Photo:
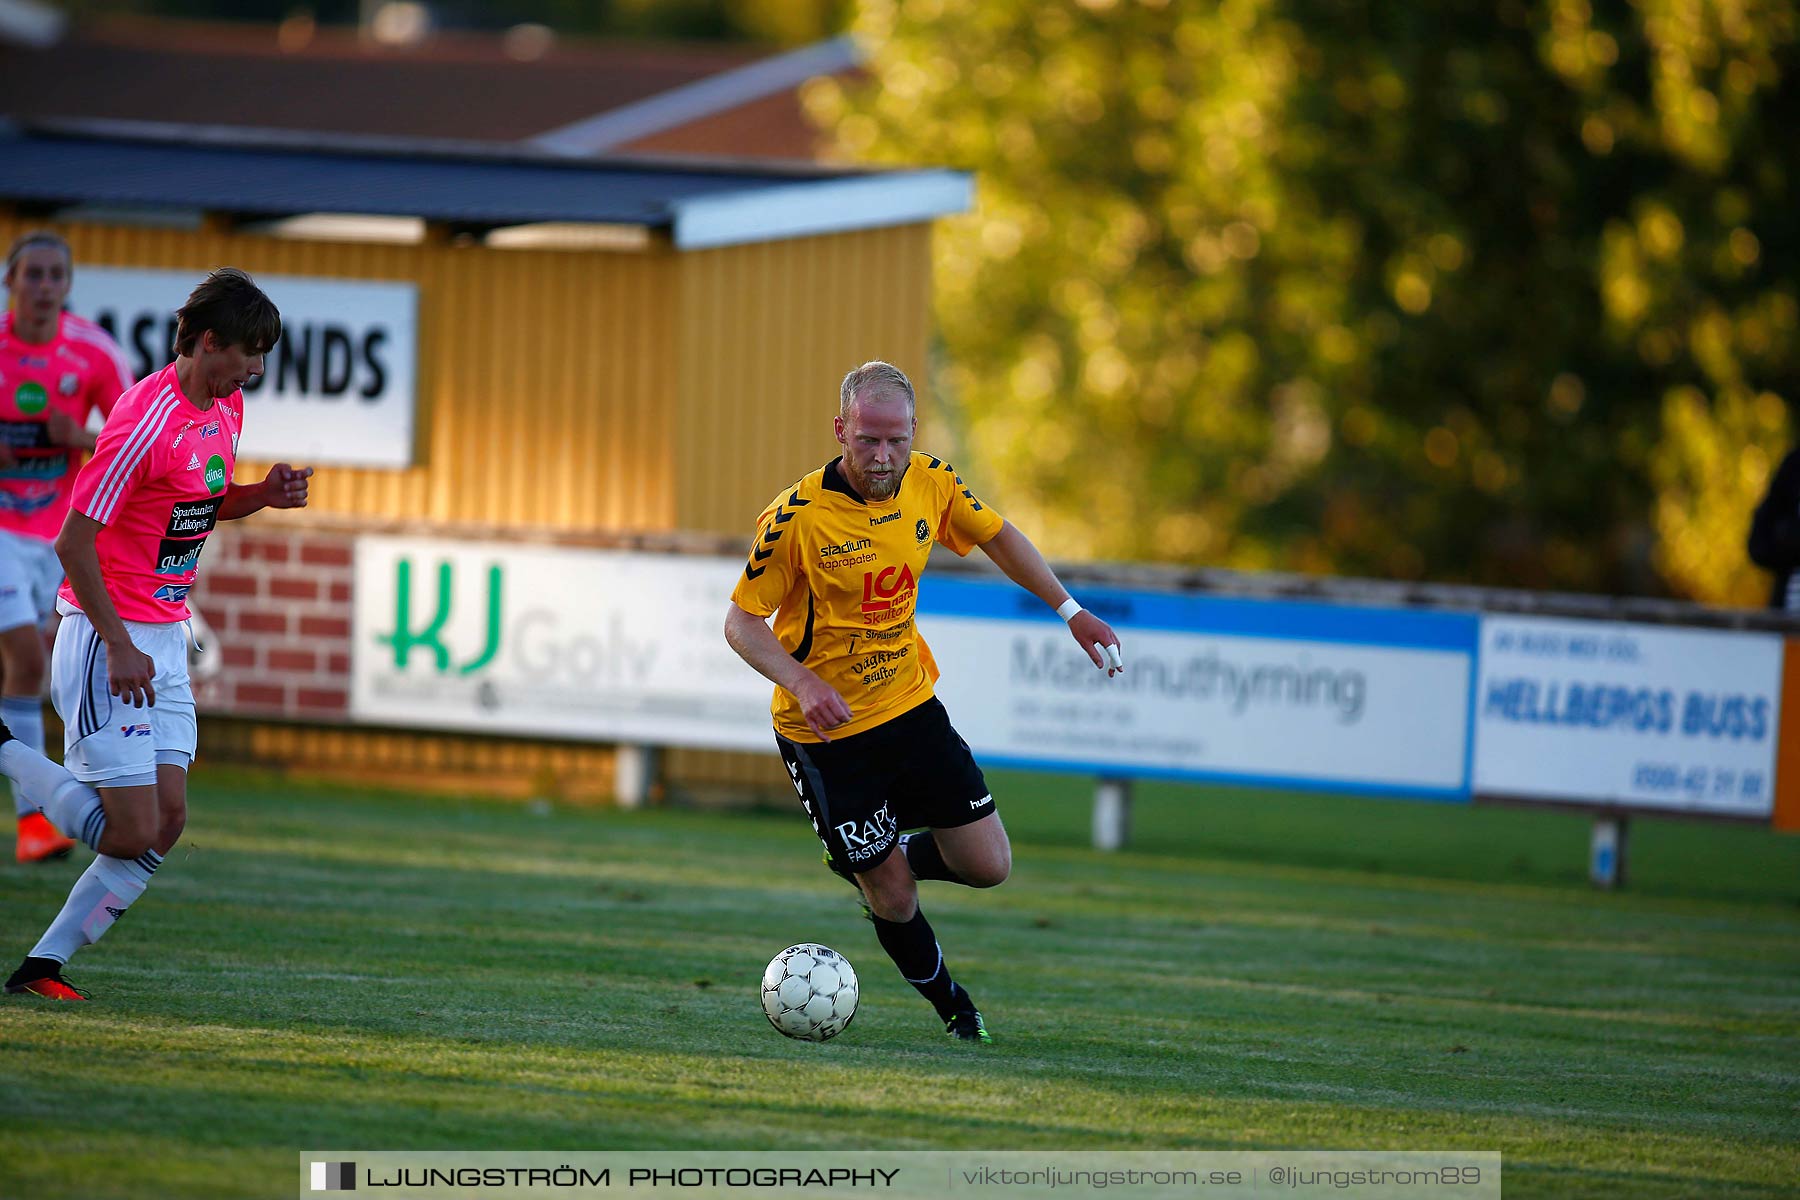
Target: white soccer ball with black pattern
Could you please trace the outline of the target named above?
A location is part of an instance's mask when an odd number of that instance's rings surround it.
[[[847,960],[830,948],[815,943],[800,943],[783,950],[771,960],[764,973],[761,986],[761,1003],[766,1016],[777,1031],[796,1039],[821,1042],[836,1036],[849,1025],[858,1007],[859,987],[855,972]]]

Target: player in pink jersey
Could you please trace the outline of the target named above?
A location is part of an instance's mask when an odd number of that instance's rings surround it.
[[[10,305],[0,317],[0,718],[22,742],[41,752],[45,740],[40,696],[46,671],[44,627],[54,622],[54,596],[64,574],[51,543],[62,527],[79,465],[96,440],[86,427],[91,412],[108,413],[132,380],[121,349],[101,327],[64,310],[72,279],[72,255],[66,242],[54,232],[36,230],[17,239],[8,252],[5,276]],[[18,862],[36,861],[67,854],[74,842],[60,834],[21,790],[14,788]]]
[[[231,483],[243,410],[242,385],[263,371],[264,356],[281,335],[279,312],[246,273],[225,267],[207,276],[177,313],[176,361],[123,395],[75,485],[73,504],[54,545],[69,578],[57,601],[63,619],[52,656],[52,697],[65,725],[65,766],[59,766],[0,730],[0,769],[38,803],[58,828],[93,848],[97,855],[48,929],[5,985],[5,991],[73,1001],[87,998],[61,978],[61,968],[76,950],[97,940],[143,892],[185,825],[187,771],[195,750],[194,702],[188,676],[185,603],[205,540],[217,521],[242,518],[263,508],[304,507],[311,471],[277,463],[259,484]]]

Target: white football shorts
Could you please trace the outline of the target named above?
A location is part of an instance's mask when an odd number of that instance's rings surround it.
[[[132,786],[155,783],[157,764],[189,766],[196,750],[195,705],[188,672],[188,640],[184,623],[123,622],[135,646],[154,660],[154,705],[136,708],[110,693],[106,647],[85,614],[64,602],[57,607],[63,615],[52,654],[52,701],[65,726],[65,765],[77,779],[94,786]]]
[[[0,529],[0,631],[42,623],[53,610],[64,573],[52,542]]]

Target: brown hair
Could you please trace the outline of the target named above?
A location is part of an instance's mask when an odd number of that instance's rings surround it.
[[[211,331],[228,346],[239,346],[252,355],[266,354],[282,335],[280,312],[246,272],[225,266],[214,271],[195,288],[177,314],[177,331],[174,346],[177,355],[192,356],[205,332]]]
[[[61,251],[67,261],[72,265],[73,256],[70,248],[65,239],[53,231],[41,229],[27,232],[14,240],[7,253],[5,273],[5,278],[10,280],[14,266],[18,258],[28,249],[40,246],[53,248]]]

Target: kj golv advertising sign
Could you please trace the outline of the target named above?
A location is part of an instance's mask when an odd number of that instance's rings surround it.
[[[1469,705],[1476,631],[1474,615],[1077,588],[1076,597],[1120,631],[1127,670],[1111,679],[1092,665],[1054,614],[1009,584],[938,578],[921,588],[919,624],[944,672],[937,689],[961,733],[983,760],[1120,775],[1159,775],[1291,784],[1446,799],[1468,798]]]
[[[356,541],[351,710],[358,720],[385,724],[544,736],[773,751],[769,712],[771,685],[735,656],[722,637],[726,606],[743,560],[373,536]]]
[[[1759,818],[1772,813],[1783,643],[1779,635],[1522,617],[1487,617],[1482,620],[1481,672],[1477,690],[1476,792],[1486,795],[1561,800]]]
[[[246,413],[240,453],[247,458],[314,464],[401,467],[413,462],[417,289],[413,284],[259,275],[255,280],[282,313],[283,335],[266,359],[264,376],[244,386]],[[75,273],[70,309],[105,326],[124,348],[130,368],[139,379],[172,362],[177,311],[203,277],[201,272],[143,270],[81,265]]]

